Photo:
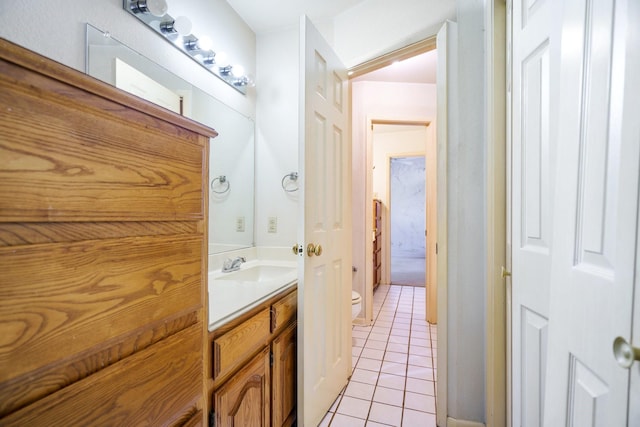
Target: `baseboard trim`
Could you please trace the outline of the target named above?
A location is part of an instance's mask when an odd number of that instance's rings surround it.
[[[447,419],[447,427],[485,427],[485,424],[483,423],[476,422],[463,420],[459,420],[449,417]]]

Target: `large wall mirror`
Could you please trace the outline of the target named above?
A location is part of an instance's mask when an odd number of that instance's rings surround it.
[[[87,74],[218,130],[219,136],[211,140],[209,174],[209,253],[213,254],[253,246],[254,239],[254,122],[221,102],[96,28],[87,23],[87,51],[86,70]]]

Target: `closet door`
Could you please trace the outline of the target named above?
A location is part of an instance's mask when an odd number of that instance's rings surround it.
[[[525,0],[514,0],[511,17],[512,33],[512,156],[511,160],[512,200],[511,211],[512,271],[511,306],[512,426],[541,426],[543,418],[543,404],[545,392],[545,369],[547,362],[547,341],[549,326],[549,274],[551,265],[553,216],[552,209],[554,181],[554,152],[551,141],[555,104],[551,102],[551,89],[557,76],[552,69],[552,53],[559,42],[552,32],[553,15],[557,7],[552,0],[539,0],[535,3]]]
[[[620,366],[613,354],[617,336],[638,347],[640,343],[631,341],[634,287],[637,280],[638,198],[640,170],[640,59],[638,55],[640,48],[640,3],[636,0],[568,0],[563,3],[561,82],[558,95],[560,123],[557,130],[558,162],[554,211],[554,252],[551,273],[551,294],[547,386],[545,405],[545,425],[600,426],[638,425],[639,419],[628,419],[629,403],[637,407],[638,395],[629,396],[629,368]],[[636,362],[632,372],[637,379],[639,367]]]

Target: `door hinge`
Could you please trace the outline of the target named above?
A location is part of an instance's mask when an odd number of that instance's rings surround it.
[[[215,427],[215,413],[212,409],[209,414],[209,427]]]
[[[438,245],[436,242],[435,247],[435,252],[437,256],[438,253]]]

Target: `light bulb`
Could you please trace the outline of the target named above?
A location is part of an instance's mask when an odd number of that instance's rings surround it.
[[[159,17],[163,16],[167,13],[168,7],[166,0],[146,0],[146,6],[149,12],[153,15]]]
[[[231,72],[234,77],[240,77],[244,76],[245,70],[243,66],[241,65],[233,65],[231,71]]]
[[[192,25],[191,21],[186,17],[182,16],[176,18],[173,24],[173,28],[182,36],[186,36],[190,34],[191,33]]]
[[[197,46],[200,50],[207,51],[211,49],[213,45],[213,44],[212,40],[208,37],[206,36],[202,36],[204,37],[199,38],[197,42]]]

